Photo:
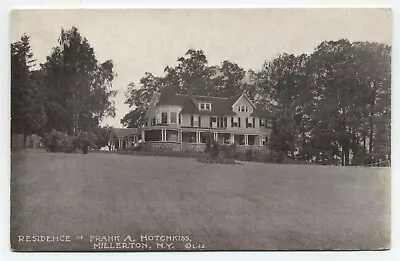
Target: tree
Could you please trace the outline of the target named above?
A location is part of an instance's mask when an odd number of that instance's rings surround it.
[[[262,70],[254,77],[259,77],[256,81],[258,94],[257,103],[267,107],[274,113],[275,122],[273,129],[273,134],[271,138],[271,149],[286,154],[290,153],[293,158],[295,157],[295,152],[299,150],[297,137],[300,135],[300,129],[302,122],[304,111],[303,106],[307,96],[304,92],[308,90],[305,87],[305,63],[307,59],[306,55],[296,56],[292,54],[281,54],[271,62],[266,62]]]
[[[11,130],[13,134],[23,134],[24,140],[24,147],[26,144],[26,135],[41,131],[46,118],[43,102],[44,96],[42,90],[35,80],[35,73],[31,70],[34,65],[33,55],[30,44],[30,37],[24,34],[19,41],[11,44]]]
[[[328,142],[327,146],[331,159],[340,158],[342,165],[350,165],[354,155],[366,154],[367,146],[370,154],[374,151],[378,122],[378,116],[390,115],[390,47],[374,43],[351,43],[345,39],[337,41],[326,41],[320,44],[311,56],[307,63],[308,70],[312,73],[308,84],[313,97],[308,105],[312,118],[311,136],[315,142],[322,139],[318,136],[323,133],[325,143]]]
[[[141,78],[140,83],[140,89],[135,88],[135,84],[131,82],[128,86],[126,94],[126,99],[125,104],[128,104],[132,110],[121,119],[121,124],[127,127],[134,128],[139,127],[143,125],[145,121],[145,114],[148,108],[151,99],[154,93],[160,90],[163,85],[161,78],[155,76],[151,73],[146,72],[144,77]]]
[[[214,87],[216,96],[223,97],[231,97],[237,94],[241,93],[244,83],[244,79],[246,72],[238,65],[227,60],[222,62],[221,66],[218,66],[215,68],[217,76],[213,78]]]
[[[215,67],[208,67],[208,61],[203,51],[199,50],[189,49],[184,56],[178,58],[178,65],[174,67],[167,66],[165,69],[166,75],[164,78],[163,85],[173,87],[177,93],[193,95],[208,95],[215,96],[215,90],[212,79],[215,74]]]
[[[104,125],[106,126],[99,126],[95,129],[94,134],[96,135],[95,144],[99,149],[104,147],[108,145],[109,137],[110,137],[111,127],[108,125]]]
[[[72,27],[71,29],[66,31],[62,28],[58,42],[60,44],[53,48],[53,52],[47,58],[45,63],[41,65],[43,84],[46,89],[46,112],[49,118],[46,125],[47,132],[53,129],[66,131],[70,134],[75,134],[81,131],[92,131],[104,117],[109,116],[115,117],[115,109],[114,102],[110,99],[116,95],[116,91],[112,90],[112,81],[116,75],[113,69],[113,63],[110,59],[100,64],[96,59],[94,50],[86,38],[81,35],[76,27]]]

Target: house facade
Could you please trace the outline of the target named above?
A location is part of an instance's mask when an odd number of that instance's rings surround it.
[[[177,94],[169,90],[153,95],[146,113],[146,120],[144,126],[138,130],[137,134],[143,142],[144,149],[152,150],[203,151],[204,149],[207,137],[211,134],[215,140],[222,144],[235,144],[240,148],[264,148],[268,143],[272,128],[272,116],[269,112],[257,110],[249,98],[245,94],[240,94],[227,98]]]

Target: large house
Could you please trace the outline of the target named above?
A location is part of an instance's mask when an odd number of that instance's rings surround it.
[[[152,97],[146,115],[146,120],[144,126],[135,133],[133,139],[142,141],[145,149],[152,150],[201,151],[203,150],[206,142],[207,136],[211,132],[214,139],[223,144],[235,144],[239,147],[245,147],[260,148],[265,147],[271,134],[272,122],[271,114],[267,111],[257,109],[248,97],[244,94],[240,94],[227,98],[192,95],[177,94],[170,90],[163,90],[165,91],[155,93]]]

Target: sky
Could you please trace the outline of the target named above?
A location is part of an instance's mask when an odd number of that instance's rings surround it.
[[[390,9],[201,9],[158,9],[80,10],[46,10],[14,10],[11,15],[11,42],[17,41],[24,32],[30,36],[32,49],[38,64],[43,62],[57,43],[61,28],[68,29],[75,25],[94,48],[96,57],[101,63],[109,59],[113,60],[117,76],[113,82],[113,87],[118,93],[114,99],[116,107],[116,118],[105,118],[102,123],[121,128],[120,121],[129,110],[128,106],[124,104],[127,85],[133,81],[139,87],[139,81],[146,71],[162,77],[165,66],[176,66],[178,57],[183,56],[189,48],[203,49],[210,65],[216,65],[227,59],[238,64],[245,69],[259,70],[265,60],[271,60],[281,53],[311,53],[318,44],[326,40],[347,39],[351,41],[370,41],[391,44],[392,38],[392,17]]]

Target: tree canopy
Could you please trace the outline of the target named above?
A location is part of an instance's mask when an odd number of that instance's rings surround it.
[[[29,36],[23,35],[19,41],[11,44],[11,85],[12,133],[23,134],[37,133],[42,135],[53,130],[61,131],[75,135],[83,131],[97,132],[102,119],[108,116],[115,116],[115,107],[112,98],[116,95],[116,91],[112,90],[112,81],[116,75],[111,60],[100,62],[96,59],[95,51],[86,38],[81,35],[75,26],[68,30],[61,30],[58,42],[39,69],[35,65],[31,48]]]

